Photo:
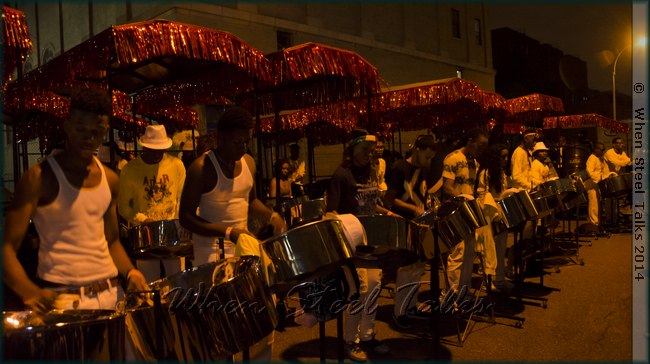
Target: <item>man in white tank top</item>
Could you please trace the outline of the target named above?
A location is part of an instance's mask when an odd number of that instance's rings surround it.
[[[249,112],[240,107],[233,107],[224,112],[217,124],[217,147],[205,153],[196,159],[188,169],[181,200],[179,215],[181,225],[193,233],[194,251],[194,264],[199,265],[218,260],[219,256],[218,238],[224,237],[225,243],[225,257],[233,256],[240,235],[254,235],[246,229],[249,211],[273,225],[275,234],[279,234],[287,229],[281,216],[264,205],[256,196],[254,185],[255,163],[253,159],[246,151],[252,135],[253,119]],[[251,359],[270,361],[273,338],[272,334],[250,349]]]
[[[73,90],[69,116],[63,125],[66,136],[66,148],[55,155],[51,155],[43,162],[30,168],[19,182],[11,208],[7,212],[5,222],[3,267],[5,281],[21,298],[27,308],[43,314],[52,309],[114,309],[117,299],[117,287],[118,277],[128,281],[128,289],[139,290],[148,289],[143,275],[133,267],[119,240],[116,206],[118,187],[118,176],[111,170],[103,166],[94,154],[109,130],[109,117],[112,109],[111,98],[105,91],[90,89]],[[38,262],[38,281],[34,282],[27,275],[16,254],[20,247],[29,225],[31,218],[34,222],[40,239]]]

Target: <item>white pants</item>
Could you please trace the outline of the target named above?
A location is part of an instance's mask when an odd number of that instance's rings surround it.
[[[166,276],[169,276],[181,271],[184,269],[184,258],[171,258],[169,259],[159,259],[137,260],[136,263],[137,268],[143,273],[147,282],[152,282],[164,277],[160,268],[160,261],[163,264]]]
[[[407,311],[415,306],[417,302],[417,294],[421,283],[421,278],[425,271],[425,262],[417,262],[415,263],[401,267],[397,270],[396,283],[396,288],[394,300],[394,315],[398,317],[405,314]]]
[[[62,310],[72,310],[76,309],[93,310],[100,309],[111,310],[115,310],[118,297],[118,287],[113,287],[96,294],[91,295],[79,294],[74,294],[62,293],[57,296],[54,303],[54,308]]]
[[[467,286],[467,289],[471,288],[471,282],[473,266],[473,262],[475,257],[475,241],[476,239],[474,234],[471,234],[466,240],[462,241],[451,249],[447,261],[447,273],[451,290],[452,289],[459,289],[463,286]]]
[[[588,218],[590,223],[597,226],[599,225],[599,201],[598,192],[596,188],[587,190],[588,202]]]
[[[214,238],[212,243],[206,244],[203,242],[199,243],[195,242],[193,247],[194,257],[193,262],[194,266],[198,266],[204,264],[216,261],[220,259],[220,251],[218,242],[218,238]],[[232,242],[226,241],[224,244],[225,258],[234,257],[235,246]]]
[[[485,226],[477,229],[476,251],[482,253],[483,257],[485,273],[494,277],[494,281],[501,281],[505,279],[505,255],[507,244],[508,232],[504,231],[494,237],[491,226],[492,218],[487,216],[486,217],[488,224]]]
[[[377,310],[377,300],[381,286],[382,271],[379,269],[356,268],[360,283],[358,300],[348,306],[345,311],[344,340],[348,343],[371,340],[374,336],[375,319]]]

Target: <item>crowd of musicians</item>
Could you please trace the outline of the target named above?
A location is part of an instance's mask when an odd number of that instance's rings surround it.
[[[119,169],[119,174],[101,163],[95,154],[109,132],[110,98],[103,90],[79,89],[72,94],[69,118],[64,123],[66,139],[65,147],[52,153],[22,176],[5,217],[3,268],[5,282],[21,299],[27,309],[42,313],[55,309],[114,309],[123,290],[147,291],[149,282],[182,271],[188,262],[181,258],[132,260],[120,241],[119,220],[134,226],[165,220],[178,220],[180,228],[191,232],[193,245],[192,264],[196,266],[227,257],[249,254],[259,255],[254,232],[249,231],[249,217],[267,223],[277,236],[292,227],[278,205],[276,211],[262,200],[275,197],[277,190],[285,198],[293,194],[292,185],[301,181],[305,173],[304,162],[299,161],[298,144],[291,145],[291,158],[279,162],[281,174],[271,180],[268,196],[257,196],[255,187],[256,163],[248,151],[254,125],[253,117],[243,108],[231,107],[219,118],[216,129],[216,147],[198,156],[187,168],[181,160],[167,153],[172,144],[163,125],[149,125],[140,139],[142,153]],[[445,290],[455,290],[470,285],[475,251],[481,251],[485,258],[485,273],[492,276],[495,290],[507,292],[513,287],[507,276],[507,231],[494,234],[490,223],[501,219],[496,203],[511,189],[533,190],[540,184],[559,177],[545,144],[534,129],[526,130],[520,145],[513,150],[481,129],[469,130],[461,140],[438,141],[431,135],[423,135],[414,140],[406,156],[398,159],[383,151],[383,140],[363,129],[355,129],[346,141],[341,163],[331,177],[325,198],[327,217],[346,214],[357,215],[385,214],[413,219],[457,196],[478,200],[490,224],[450,248],[446,264],[448,280]],[[597,141],[586,163],[589,222],[599,226],[599,200],[597,183],[631,164],[620,138],[615,138],[612,149],[605,152],[605,145]],[[370,353],[383,354],[391,349],[375,337],[374,314],[364,311],[353,315],[346,312],[345,340],[349,357],[356,361],[365,361]],[[37,278],[30,277],[16,256],[32,222],[39,237]],[[409,328],[409,316],[418,314],[414,301],[404,289],[395,295],[394,320],[399,327]],[[425,268],[424,262],[405,259],[397,262],[396,287],[420,280]],[[382,270],[358,269],[360,296],[367,295],[382,283]],[[273,338],[272,334],[251,353],[261,359],[270,359]],[[221,252],[218,239],[225,241]]]

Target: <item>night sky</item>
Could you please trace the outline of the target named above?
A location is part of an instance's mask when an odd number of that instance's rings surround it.
[[[555,3],[543,4],[530,2],[526,3],[493,3],[487,0],[488,12],[488,29],[507,27],[527,35],[543,43],[549,44],[568,54],[578,57],[587,62],[589,87],[601,91],[612,91],[612,63],[618,52],[631,43],[632,2],[584,2],[568,4]],[[629,48],[620,56],[616,70],[616,91],[631,94],[631,52]]]

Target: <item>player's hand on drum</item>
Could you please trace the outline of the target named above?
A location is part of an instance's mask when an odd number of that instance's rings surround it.
[[[47,289],[39,289],[35,294],[25,298],[24,301],[25,306],[31,310],[39,314],[45,314],[53,308],[54,302],[58,294],[57,292]]]
[[[143,291],[149,291],[150,289],[143,274],[139,270],[134,268],[129,271],[127,277],[127,290],[126,288],[127,293],[135,291],[136,292],[143,292],[137,295],[138,297],[142,297],[146,296]]]
[[[284,220],[280,214],[276,212],[273,212],[270,219],[269,224],[273,225],[273,232],[275,236],[279,235],[287,230],[287,226]]]

